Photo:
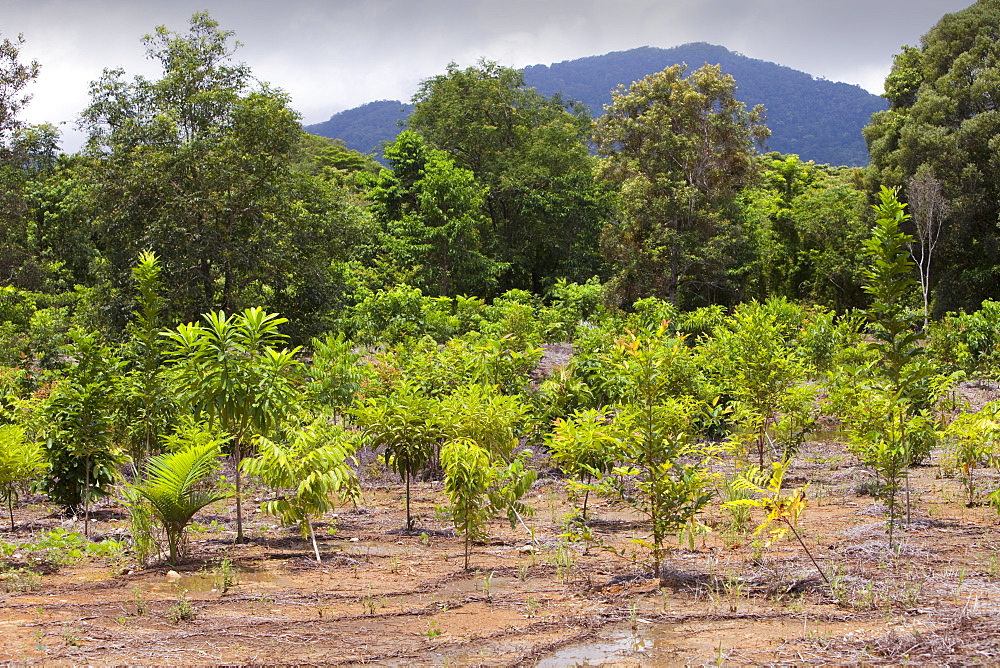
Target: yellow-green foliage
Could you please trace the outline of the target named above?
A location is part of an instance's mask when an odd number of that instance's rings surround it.
[[[38,445],[27,440],[23,429],[16,425],[2,425],[0,429],[0,494],[7,503],[10,516],[11,530],[14,530],[13,505],[18,496],[18,492],[26,487],[46,465],[42,448]]]
[[[997,455],[997,440],[1000,436],[1000,424],[998,420],[999,403],[991,402],[978,412],[961,414],[944,430],[944,438],[949,447],[947,462],[957,473],[963,485],[967,503],[971,505],[979,501],[981,492],[975,479],[975,469],[994,461]]]
[[[246,474],[258,477],[270,487],[281,493],[281,497],[261,503],[263,513],[278,517],[284,525],[298,524],[303,535],[312,537],[317,561],[321,560],[312,528],[312,517],[334,509],[334,494],[346,494],[353,497],[357,491],[354,473],[348,463],[355,449],[355,440],[339,426],[325,424],[321,419],[305,428],[292,431],[285,443],[261,437],[257,439],[258,455],[243,461],[243,469]]]
[[[464,537],[465,551],[464,567],[468,570],[470,541],[483,535],[485,525],[493,511],[487,492],[494,475],[489,453],[469,438],[461,438],[446,443],[441,450],[441,461],[446,474],[445,483],[445,490],[450,500],[453,520],[456,528]]]

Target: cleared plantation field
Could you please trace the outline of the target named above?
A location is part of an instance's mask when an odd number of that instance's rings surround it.
[[[959,481],[941,476],[940,453],[910,475],[914,514],[890,551],[883,508],[858,492],[870,477],[836,440],[807,442],[787,475],[790,484],[811,483],[799,531],[833,581],[832,589],[823,583],[798,544],[787,538],[766,550],[728,527],[729,513],[714,507],[702,518],[712,530],[671,551],[665,563],[673,574],[664,588],[643,565],[649,554],[630,541],[648,533],[636,516],[592,498],[592,543],[568,540],[565,516],[570,511],[561,480],[542,477],[525,499],[537,513],[525,521],[534,534],[494,521],[489,544],[474,545],[469,572],[462,569],[463,546],[443,511],[447,501],[440,483],[414,483],[415,531],[403,533],[403,493],[400,484],[370,467],[359,506],[324,516],[316,528],[324,563],[314,562],[311,543],[256,512],[247,521],[248,544],[236,546],[232,502],[211,506],[190,534],[190,556],[171,574],[165,564],[137,570],[127,554],[71,559],[60,566],[57,555],[14,551],[5,559],[0,608],[3,642],[0,660],[21,663],[159,664],[602,665],[867,663],[988,664],[1000,649],[994,629],[1000,620],[1000,533],[993,509],[965,506]],[[52,507],[33,503],[14,512],[19,530],[0,534],[4,543],[36,543],[44,532],[72,524],[52,515]],[[127,515],[111,503],[97,509],[93,535],[124,539]]]

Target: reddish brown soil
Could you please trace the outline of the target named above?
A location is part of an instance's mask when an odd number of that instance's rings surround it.
[[[470,572],[462,569],[462,545],[440,510],[446,503],[440,483],[421,483],[414,490],[420,529],[416,535],[401,534],[403,498],[400,485],[368,482],[362,502],[325,518],[318,528],[324,562],[317,565],[307,541],[254,512],[247,525],[250,544],[233,545],[233,509],[220,505],[199,516],[179,579],[170,579],[166,565],[138,570],[127,555],[116,563],[88,561],[65,565],[26,584],[9,577],[1,581],[0,612],[0,660],[12,663],[83,664],[548,665],[725,665],[884,664],[962,665],[996,663],[1000,654],[1000,539],[994,510],[965,507],[957,480],[941,477],[938,466],[916,468],[911,479],[912,517],[893,550],[888,546],[883,515],[871,499],[856,492],[868,475],[837,443],[808,443],[791,472],[791,485],[810,481],[810,505],[799,525],[807,544],[835,584],[832,590],[822,582],[800,546],[790,537],[764,551],[726,528],[726,514],[716,508],[705,519],[714,530],[673,551],[668,562],[676,577],[664,589],[644,566],[649,556],[631,540],[647,535],[636,516],[603,503],[591,503],[595,539],[623,554],[559,537],[568,508],[560,480],[540,480],[532,491],[534,543],[525,528],[492,524],[490,544],[475,545]],[[0,534],[5,542],[19,542],[64,522],[37,504],[17,511],[18,531]],[[111,504],[100,509],[92,529],[96,534],[125,534],[128,521],[120,508]],[[217,562],[231,558],[239,582],[221,592]],[[179,606],[186,598],[194,618],[177,621]]]

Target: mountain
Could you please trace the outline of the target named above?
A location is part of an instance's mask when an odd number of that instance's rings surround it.
[[[324,137],[343,140],[348,148],[367,154],[381,155],[382,142],[394,139],[401,129],[415,106],[397,101],[382,100],[367,103],[358,107],[339,112],[325,122],[304,126],[307,132]]]
[[[815,78],[806,73],[773,63],[747,57],[722,47],[704,43],[692,43],[668,49],[645,47],[545,65],[530,66],[523,69],[526,84],[547,95],[557,94],[585,103],[596,117],[603,113],[603,106],[611,102],[611,91],[675,64],[687,63],[689,72],[705,63],[718,64],[737,81],[737,98],[749,107],[759,104],[765,105],[768,125],[772,132],[766,148],[784,153],[794,153],[806,160],[837,165],[862,166],[869,161],[861,131],[874,112],[887,108],[887,101],[857,86]],[[379,101],[338,113],[325,122],[305,127],[306,131],[323,136],[343,139],[348,147],[367,153],[379,153],[382,142],[395,137],[413,106],[396,101]]]

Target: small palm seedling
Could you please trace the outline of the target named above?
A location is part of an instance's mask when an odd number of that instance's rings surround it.
[[[222,441],[218,439],[211,439],[204,442],[192,444],[181,450],[152,457],[146,463],[143,480],[131,487],[149,503],[152,513],[162,525],[167,537],[171,564],[177,564],[184,532],[194,515],[204,507],[227,496],[213,486],[205,484],[205,479],[214,471],[218,457],[220,457]]]
[[[336,493],[355,497],[357,489],[354,473],[348,463],[355,446],[349,434],[341,428],[334,425],[327,425],[321,420],[305,428],[292,431],[287,442],[283,443],[261,437],[257,439],[258,456],[243,461],[243,469],[246,474],[258,477],[273,489],[286,491],[279,498],[264,502],[261,508],[264,513],[280,518],[283,525],[298,525],[304,537],[310,537],[317,561],[322,562],[312,523],[314,517],[334,508],[332,495]]]

